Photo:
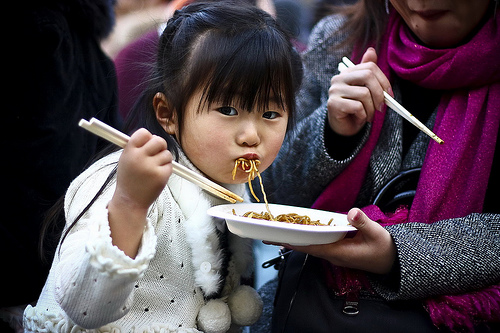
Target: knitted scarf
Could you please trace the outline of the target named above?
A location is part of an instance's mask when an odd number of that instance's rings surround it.
[[[461,217],[477,212],[481,213],[492,164],[500,117],[500,64],[498,60],[500,49],[500,15],[488,20],[470,41],[455,48],[443,49],[430,49],[420,44],[413,36],[397,12],[393,10],[390,15],[386,33],[380,48],[378,65],[389,79],[394,75],[426,88],[446,91],[440,101],[433,130],[445,143],[441,145],[430,139],[415,197],[410,211],[401,211],[389,217],[373,207],[366,207],[366,211],[371,218],[385,224],[413,222],[433,223],[440,220]],[[452,330],[471,329],[476,321],[500,320],[500,286],[494,286],[477,292],[461,295],[436,297],[425,302],[431,318],[436,326],[445,326]],[[314,204],[313,208],[345,212],[354,205],[368,170],[369,160],[380,134],[385,112],[376,112],[367,142],[348,167],[330,183]],[[345,283],[349,283],[348,279],[341,282],[337,281],[337,288],[346,290]],[[352,59],[360,59],[359,54],[354,54]]]

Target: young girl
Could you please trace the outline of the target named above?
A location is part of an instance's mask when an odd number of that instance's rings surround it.
[[[148,88],[136,105],[134,118],[130,123],[141,128],[134,132],[126,147],[99,160],[72,182],[65,197],[65,213],[67,224],[46,284],[35,307],[27,306],[24,315],[24,327],[27,332],[71,332],[89,329],[93,332],[224,332],[242,325],[249,325],[258,319],[263,303],[249,286],[240,286],[240,278],[249,274],[252,257],[250,242],[229,233],[223,222],[206,215],[207,208],[224,202],[172,173],[172,158],[240,195],[244,194],[247,174],[240,169],[233,180],[232,171],[237,158],[259,159],[261,172],[270,165],[278,153],[294,111],[293,96],[298,85],[297,58],[287,36],[267,13],[254,7],[197,3],[177,12],[169,22],[160,40],[156,67]]]

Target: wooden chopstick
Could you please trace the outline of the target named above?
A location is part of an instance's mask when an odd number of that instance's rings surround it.
[[[233,203],[239,202],[243,202],[243,198],[212,181],[196,173],[184,166],[172,160],[173,169],[173,173],[191,182],[212,194]],[[106,124],[95,118],[91,118],[90,121],[84,119],[80,119],[79,126],[98,136],[99,136],[122,148],[124,148],[130,138],[129,136]]]
[[[387,92],[383,91],[385,104],[396,112],[419,129],[438,143],[443,145],[444,141],[440,138],[422,123],[415,117],[406,109],[391,96]],[[342,61],[339,65],[339,70],[346,68],[351,68],[355,66],[355,65],[351,60],[346,57],[342,57]]]

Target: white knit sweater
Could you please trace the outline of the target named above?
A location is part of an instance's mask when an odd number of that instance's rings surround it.
[[[80,220],[58,249],[45,286],[35,307],[27,306],[24,315],[24,325],[26,332],[198,332],[197,318],[200,308],[206,304],[205,297],[213,295],[221,290],[222,253],[216,230],[224,231],[225,223],[207,215],[206,210],[213,205],[223,203],[182,178],[172,174],[169,180],[168,185],[150,209],[139,252],[135,259],[131,259],[116,247],[112,245],[106,207],[114,191],[115,180],[111,184]],[[65,207],[67,226],[73,221],[95,195],[118,161],[121,151],[99,160],[71,183],[65,198]],[[252,261],[250,241],[228,234],[229,249],[233,254],[229,263],[229,271],[223,294],[227,296],[238,283],[241,275],[247,273]],[[245,191],[242,185],[226,186],[242,196]],[[180,162],[194,170],[192,165],[184,158]]]

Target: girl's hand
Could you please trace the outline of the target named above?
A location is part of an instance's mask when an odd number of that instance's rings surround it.
[[[344,70],[339,74],[332,77],[329,92],[329,98],[327,103],[329,123],[333,131],[340,135],[349,136],[357,134],[363,127],[368,122],[372,121],[375,110],[381,110],[384,103],[384,99],[383,90],[392,94],[392,90],[389,81],[385,75],[377,65],[377,56],[376,51],[372,48],[368,48],[364,54],[361,63],[352,68],[348,68]]]
[[[337,242],[329,244],[302,246],[294,246],[286,244],[280,244],[287,248],[310,254],[314,256],[328,260],[333,264],[339,266],[357,269],[379,274],[386,274],[390,272],[396,258],[396,247],[389,233],[381,226],[367,217],[359,208],[352,208],[348,214],[348,219],[351,224],[359,230],[353,238],[345,238]]]
[[[165,186],[172,172],[172,155],[167,149],[167,144],[165,140],[159,136],[153,135],[148,131],[144,129],[139,129],[132,135],[121,156],[118,164],[117,177],[117,187],[115,192],[115,196],[127,201],[127,204],[135,208],[147,210],[159,195]]]
[[[152,134],[145,129],[138,129],[131,137],[124,149],[118,163],[116,189],[112,198],[108,205],[109,219],[113,243],[133,258],[137,252],[145,225],[148,209],[160,194],[164,188],[172,172],[172,155],[167,149],[167,142],[162,138]]]

